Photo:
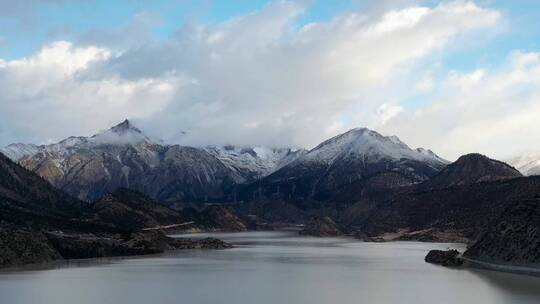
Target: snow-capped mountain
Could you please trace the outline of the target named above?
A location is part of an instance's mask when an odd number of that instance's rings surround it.
[[[30,156],[35,154],[39,152],[41,147],[36,145],[31,144],[15,143],[2,148],[0,148],[0,152],[7,156],[9,158],[14,161],[17,161],[27,156]]]
[[[109,129],[99,133],[91,137],[69,137],[57,143],[48,145],[38,145],[18,143],[9,145],[0,149],[0,151],[11,159],[17,161],[34,155],[41,152],[46,153],[59,153],[64,155],[68,155],[81,148],[91,148],[102,145],[113,145],[117,146],[128,145],[139,146],[139,144],[151,144],[156,143],[135,127],[127,120]]]
[[[87,201],[93,201],[118,188],[123,187],[142,192],[158,200],[171,203],[182,202],[224,201],[235,199],[239,184],[246,184],[241,191],[250,191],[249,198],[253,197],[253,188],[270,194],[276,191],[275,184],[282,184],[281,190],[299,198],[331,193],[335,189],[361,182],[365,182],[376,176],[378,185],[406,185],[420,182],[435,174],[448,163],[430,151],[421,148],[414,150],[394,136],[385,137],[370,129],[354,129],[326,141],[309,151],[299,149],[256,147],[243,148],[232,146],[198,148],[164,144],[150,138],[126,120],[118,125],[90,137],[70,137],[55,144],[38,146],[34,145],[12,144],[1,151],[28,169],[37,173],[58,188]],[[380,173],[392,173],[384,176]],[[350,191],[362,191],[356,188]]]
[[[415,151],[420,153],[420,154],[424,155],[426,161],[427,160],[429,162],[442,163],[447,164],[451,163],[447,160],[442,158],[435,154],[432,150],[423,148],[419,147],[421,148],[416,148]]]
[[[226,189],[230,188],[238,178],[220,161],[202,149],[172,145],[163,145],[151,139],[126,120],[120,124],[90,137],[71,137],[52,145],[34,146],[30,149],[25,145],[8,146],[11,156],[25,167],[37,173],[57,187],[84,200],[93,201],[118,188],[124,187],[140,191],[162,201],[173,203],[179,201],[201,201],[223,198]]]
[[[265,178],[261,182],[246,189],[244,193],[245,197],[278,194],[298,199],[315,198],[323,198],[349,186],[354,187],[351,191],[363,192],[364,186],[377,177],[377,184],[382,187],[391,187],[419,183],[434,175],[449,163],[428,150],[420,149],[413,150],[395,136],[384,136],[374,131],[364,128],[354,129],[325,141],[290,163]]]
[[[126,120],[119,124],[109,129],[99,133],[95,135],[88,139],[88,143],[92,145],[105,145],[109,144],[114,145],[129,145],[148,144],[152,144],[156,142],[152,140],[147,136],[140,130],[131,124],[129,120]]]
[[[249,148],[227,147],[208,147],[203,149],[176,145],[165,145],[147,136],[126,119],[116,126],[89,137],[70,137],[54,144],[47,145],[11,144],[0,151],[30,170],[34,171],[57,187],[84,200],[93,201],[120,187],[124,187],[140,191],[156,199],[167,202],[189,201],[226,200],[228,191],[236,184],[247,183],[267,175],[287,164],[303,154],[306,150],[274,149],[263,147]]]
[[[357,128],[329,139],[320,144],[305,155],[301,160],[324,163],[330,165],[338,160],[342,160],[346,158],[358,158],[363,162],[376,162],[380,160],[392,160],[396,161],[403,160],[411,160],[423,162],[438,168],[449,163],[432,152],[432,151],[421,148],[414,150],[410,148],[396,136],[384,136],[374,131],[364,128]]]
[[[525,154],[527,155],[518,156],[505,161],[512,166],[517,169],[524,175],[529,176],[536,175],[540,175],[540,154]]]
[[[221,147],[213,146],[204,148],[207,152],[213,155],[225,164],[229,168],[240,176],[244,182],[250,182],[270,174],[293,161],[307,152],[303,149],[280,148],[258,147],[240,147],[228,145]]]

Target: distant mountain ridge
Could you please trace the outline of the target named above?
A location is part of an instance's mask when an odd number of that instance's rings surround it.
[[[449,162],[424,149],[413,150],[395,136],[386,137],[372,130],[361,128],[348,131],[325,141],[275,172],[264,178],[259,182],[243,190],[244,196],[251,196],[256,197],[278,195],[296,200],[313,199],[323,199],[350,185],[356,188],[349,191],[363,192],[368,181],[382,174],[393,173],[401,178],[400,185],[414,184],[419,183],[438,173]]]
[[[234,199],[228,193],[234,184],[248,183],[265,176],[294,160],[306,151],[301,149],[257,147],[251,148],[244,148],[232,146],[198,148],[164,144],[147,136],[127,119],[118,125],[89,137],[69,137],[55,144],[45,145],[21,144],[12,144],[0,149],[2,153],[43,177],[58,188],[86,201],[93,201],[118,188],[124,187],[140,191],[163,202],[173,204],[177,202],[203,202]]]
[[[242,177],[242,183],[252,182],[258,179],[266,176],[274,172],[305,154],[307,151],[303,149],[281,148],[257,147],[241,147],[229,145],[223,147],[213,146],[205,147],[204,150],[216,157],[228,167]]]
[[[149,145],[160,145],[164,147],[175,146],[162,144],[145,135],[142,131],[132,125],[128,119],[108,130],[107,130],[90,137],[69,137],[55,144],[45,145],[39,145],[18,143],[9,145],[0,149],[0,151],[14,161],[20,161],[41,153],[60,153],[64,155],[68,155],[81,148],[91,149],[98,146],[109,145],[121,146],[126,145],[140,146]],[[305,149],[258,147],[242,147],[230,145],[224,146],[208,146],[201,149],[207,152],[218,159],[227,167],[232,170],[232,174],[238,182],[249,182],[267,175],[289,163],[305,153]]]
[[[540,175],[540,153],[534,153],[530,154],[526,154],[511,158],[506,160],[507,163],[513,166],[517,169],[524,175],[529,176],[536,175]]]
[[[393,172],[406,178],[406,183],[418,183],[433,175],[448,163],[429,150],[421,149],[413,150],[394,136],[386,137],[368,129],[354,129],[326,141],[309,151],[301,149],[260,147],[212,146],[200,148],[163,144],[147,136],[126,119],[120,124],[90,137],[70,137],[55,144],[38,146],[34,145],[12,144],[0,150],[25,167],[39,174],[58,188],[86,201],[94,201],[119,188],[127,188],[141,192],[166,204],[236,201],[238,191],[244,191],[237,186],[264,183],[282,178],[299,180],[297,193],[304,197],[316,192],[322,193],[383,172]],[[284,191],[291,191],[292,185],[284,185]]]
[[[329,139],[323,142],[305,154],[304,160],[308,161],[331,164],[336,161],[348,157],[362,157],[364,161],[369,161],[373,162],[381,159],[398,160],[406,159],[425,162],[438,168],[442,165],[448,164],[449,162],[439,157],[429,150],[421,148],[414,150],[409,147],[396,136],[383,136],[375,131],[364,128],[356,128]]]
[[[224,196],[224,190],[233,185],[238,177],[230,174],[230,170],[217,159],[202,149],[172,145],[163,145],[149,138],[127,120],[120,124],[90,137],[71,137],[53,145],[39,146],[35,153],[18,159],[20,164],[43,177],[57,187],[83,200],[94,201],[106,194],[122,187],[138,190],[160,201],[173,203],[177,201],[211,200],[215,198]],[[8,146],[12,155],[21,155],[25,153],[14,153],[14,146]]]

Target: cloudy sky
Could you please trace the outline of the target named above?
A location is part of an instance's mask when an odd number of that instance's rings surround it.
[[[355,127],[367,127],[388,135],[397,135],[412,147],[427,147],[449,160],[469,152],[481,152],[497,159],[527,152],[540,152],[540,4],[536,1],[412,1],[404,0],[382,1],[312,1],[206,0],[150,1],[0,0],[0,146],[14,142],[51,143],[72,135],[91,135],[129,118],[149,135],[174,143],[192,145],[225,144],[312,147],[324,139]]]

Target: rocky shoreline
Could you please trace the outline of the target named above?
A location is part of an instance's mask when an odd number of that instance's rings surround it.
[[[454,249],[450,250],[445,250],[447,251],[439,250],[430,250],[428,254],[426,255],[425,260],[428,263],[435,264],[447,267],[458,267],[463,265],[464,261],[461,257],[461,253]]]
[[[73,233],[66,233],[58,231],[34,231],[27,229],[23,229],[12,226],[0,227],[0,268],[5,268],[25,265],[46,263],[58,260],[81,259],[140,255],[155,254],[173,250],[198,249],[225,249],[232,248],[232,245],[215,238],[196,239],[192,238],[170,238],[160,231],[139,232],[128,235],[101,235]]]
[[[498,263],[482,261],[468,258],[458,251],[454,249],[447,250],[430,250],[425,258],[425,262],[428,263],[450,268],[471,268],[488,270],[492,271],[540,277],[540,268],[535,265],[524,266],[522,265],[515,265]]]

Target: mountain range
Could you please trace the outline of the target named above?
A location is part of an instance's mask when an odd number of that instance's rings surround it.
[[[271,192],[277,183],[292,195],[298,197],[322,196],[337,187],[342,187],[358,180],[369,178],[379,172],[390,171],[400,175],[408,183],[421,182],[449,163],[428,150],[422,149],[413,150],[396,137],[386,137],[367,129],[355,129],[326,141],[310,151],[288,148],[246,147],[242,148],[233,146],[199,148],[163,144],[147,136],[126,120],[118,125],[90,137],[71,137],[52,145],[11,144],[0,151],[28,169],[40,175],[56,187],[82,200],[94,201],[121,187],[139,191],[166,204],[236,201],[237,192],[245,197],[250,190],[243,185],[264,184],[264,192]],[[299,173],[303,178],[290,182]]]
[[[40,175],[56,187],[74,196],[87,201],[94,201],[121,187],[137,190],[163,202],[172,203],[179,201],[205,201],[224,197],[224,191],[242,177],[236,174],[231,174],[231,170],[215,157],[202,149],[172,145],[164,145],[152,140],[126,120],[110,129],[90,137],[70,137],[56,144],[39,146],[17,144],[11,145],[4,149],[8,156],[17,161],[26,168]]]
[[[412,149],[395,136],[385,136],[365,128],[354,129],[326,140],[310,150],[286,148],[219,146],[191,147],[164,144],[147,136],[127,120],[109,129],[89,137],[71,137],[52,145],[12,144],[0,150],[0,248],[6,248],[0,255],[8,256],[0,265],[6,265],[64,258],[159,252],[168,248],[190,248],[200,246],[220,248],[227,245],[219,243],[173,242],[157,232],[165,229],[241,231],[258,227],[267,228],[274,225],[307,224],[301,233],[315,236],[349,234],[370,241],[410,240],[448,242],[465,242],[471,245],[466,257],[497,263],[533,263],[540,259],[539,238],[535,232],[540,184],[540,178],[535,176],[536,159],[532,156],[512,159],[517,169],[506,163],[475,153],[464,155],[452,164],[424,148]],[[25,256],[28,247],[40,255]],[[129,235],[120,238],[111,235]]]

